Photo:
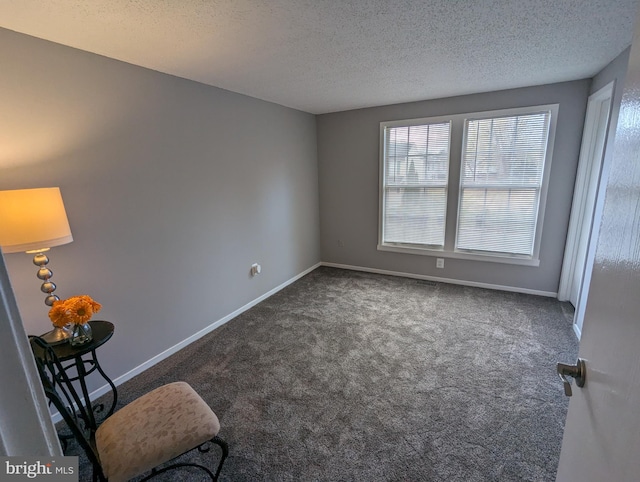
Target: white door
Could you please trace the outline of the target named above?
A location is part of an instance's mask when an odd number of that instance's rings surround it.
[[[605,146],[609,124],[614,82],[613,81],[589,97],[573,201],[558,297],[562,301],[569,300],[575,308],[574,326],[577,336],[581,336],[586,296],[589,286],[593,256],[589,259],[588,254],[593,230],[599,228],[599,220],[594,219],[596,203]]]
[[[640,167],[640,22],[636,22],[636,29],[617,127],[611,167],[608,175],[603,213],[585,314],[579,356],[586,360],[586,383],[582,389],[574,387],[570,401],[557,478],[558,482],[620,482],[640,480]]]

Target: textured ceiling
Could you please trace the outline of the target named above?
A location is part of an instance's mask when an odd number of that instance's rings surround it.
[[[321,113],[591,77],[630,44],[638,0],[209,0],[0,0],[0,27],[248,95],[312,113]]]

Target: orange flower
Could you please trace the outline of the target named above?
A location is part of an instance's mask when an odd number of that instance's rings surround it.
[[[102,306],[87,295],[79,295],[63,300],[58,300],[54,302],[49,312],[49,317],[54,325],[58,327],[63,327],[70,323],[77,324],[85,324],[90,320],[94,313],[98,312]]]
[[[98,303],[89,296],[87,295],[80,295],[76,297],[73,298],[77,298],[85,301],[89,303],[91,306],[93,313],[95,313],[99,312],[102,306],[100,303]]]
[[[75,297],[67,300],[67,305],[69,316],[73,323],[78,324],[84,324],[88,322],[91,318],[93,314],[93,309],[91,304],[85,299]]]
[[[67,308],[65,302],[61,300],[56,300],[53,304],[48,314],[54,326],[59,327],[63,327],[67,325],[70,321],[67,315]]]

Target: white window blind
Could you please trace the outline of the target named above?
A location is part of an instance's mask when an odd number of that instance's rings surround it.
[[[388,126],[384,128],[383,190],[382,243],[387,244],[430,246],[443,246],[445,234],[446,202],[449,166],[450,128],[451,122],[445,122],[416,125]]]
[[[550,111],[519,115],[469,120],[465,121],[465,134],[462,156],[456,249],[504,255],[533,256],[534,245],[551,117]]]

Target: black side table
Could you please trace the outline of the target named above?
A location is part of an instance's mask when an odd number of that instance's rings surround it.
[[[90,407],[90,400],[86,384],[86,377],[97,370],[102,377],[110,386],[113,393],[113,400],[109,409],[100,422],[110,416],[113,412],[117,403],[117,391],[113,382],[105,373],[99,363],[95,350],[104,344],[112,337],[114,330],[113,323],[106,321],[89,321],[93,337],[92,341],[80,346],[74,346],[67,342],[52,347],[53,351],[63,364],[65,371],[71,371],[70,376],[71,381],[78,381],[87,407],[92,409],[87,410],[92,420],[85,421],[95,430],[97,425],[93,411],[100,413],[104,410],[103,403],[95,407]]]

